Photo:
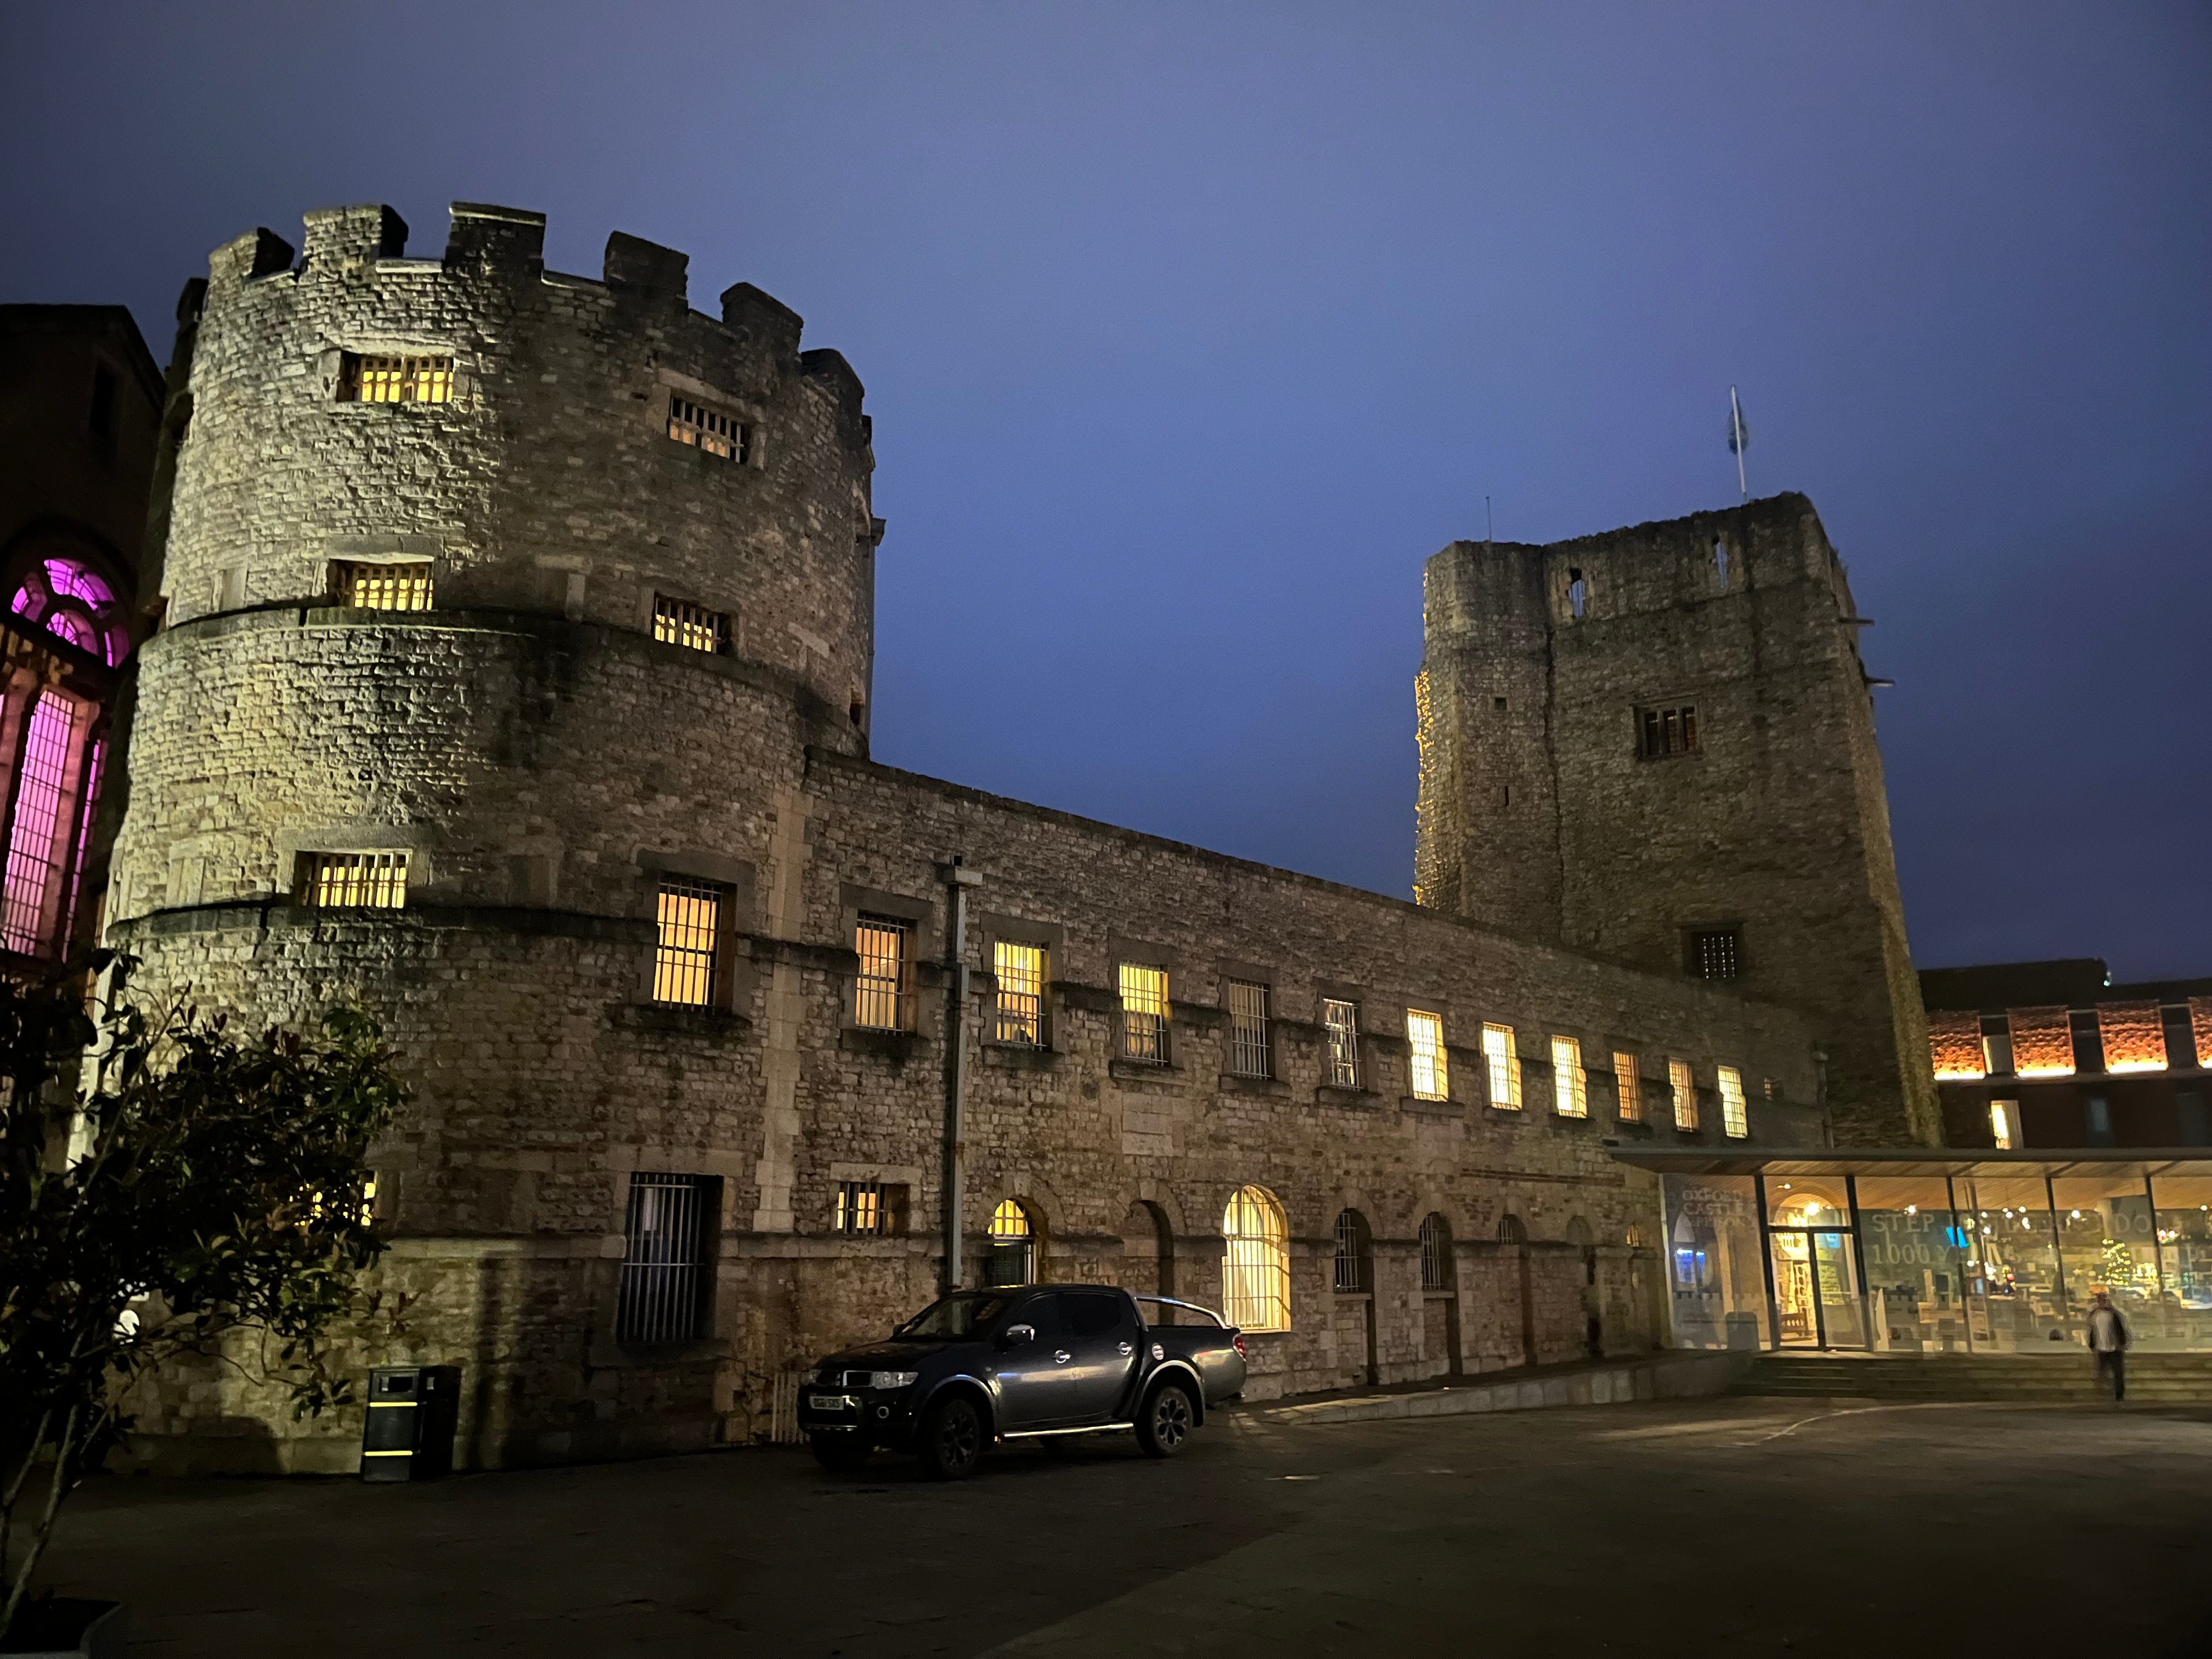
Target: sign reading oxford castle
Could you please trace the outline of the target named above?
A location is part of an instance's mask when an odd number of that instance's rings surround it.
[[[374,1160],[386,1327],[359,1332],[351,1361],[461,1366],[460,1459],[478,1468],[696,1447],[777,1434],[796,1370],[820,1352],[887,1328],[954,1280],[1102,1279],[1219,1309],[1249,1334],[1255,1397],[1633,1352],[1669,1342],[1656,1177],[1614,1160],[1612,1146],[1905,1144],[1936,1139],[1923,1019],[1906,951],[1854,604],[1810,503],[1796,495],[1547,547],[1457,542],[1427,565],[1416,903],[1370,894],[891,769],[869,759],[874,567],[871,432],[860,380],[836,350],[800,349],[800,318],[748,283],[692,310],[684,255],[617,234],[598,279],[545,270],[541,215],[459,204],[441,258],[408,258],[398,216],[374,205],[310,214],[302,254],[265,229],[225,245],[185,297],[141,592],[163,609],[125,671],[128,782],[113,785],[105,941],[138,958],[135,986],[264,1024],[305,1024],[342,998],[381,1018],[415,1093]],[[351,1469],[359,1416],[302,1423],[224,1371],[164,1377],[140,1404],[141,1455],[171,1466]]]

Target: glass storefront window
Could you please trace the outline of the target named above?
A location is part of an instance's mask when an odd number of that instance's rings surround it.
[[[2212,1347],[2212,1176],[2159,1176],[2152,1181],[2160,1279],[2158,1318],[2142,1322],[2133,1334],[2137,1346],[2202,1350]]]
[[[1764,1177],[1780,1345],[1788,1346],[1863,1347],[1867,1343],[1847,1182],[1841,1178]]]
[[[1961,1249],[1965,1236],[1955,1229],[1947,1181],[1942,1176],[1888,1177],[1861,1175],[1856,1182],[1861,1245],[1866,1272],[1872,1346],[1880,1352],[1967,1352]]]
[[[2158,1309],[2159,1265],[2149,1193],[2140,1172],[2059,1176],[2051,1182],[2057,1234],[2068,1297],[2067,1338],[2078,1345],[2085,1340],[2087,1314],[2094,1291],[2106,1289],[2129,1324],[2137,1346],[2144,1341]]]
[[[1753,1176],[1662,1176],[1668,1285],[1674,1345],[1681,1347],[1757,1349],[1771,1346]]]
[[[1969,1337],[1975,1351],[2039,1352],[2068,1340],[2068,1310],[2062,1290],[2047,1190],[2042,1176],[1987,1176],[1963,1175],[1952,1178],[1958,1222],[1965,1243]]]

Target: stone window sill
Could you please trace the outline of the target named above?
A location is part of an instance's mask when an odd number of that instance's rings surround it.
[[[1170,1063],[1142,1061],[1115,1057],[1109,1061],[1109,1075],[1113,1078],[1136,1080],[1165,1082],[1180,1080],[1182,1073],[1181,1068]]]
[[[986,1064],[1016,1070],[1049,1070],[1057,1066],[1061,1059],[1060,1053],[1048,1046],[999,1042],[986,1041],[981,1046]]]
[[[1408,1095],[1401,1097],[1401,1109],[1419,1114],[1455,1116],[1464,1115],[1462,1103],[1449,1098],[1434,1099]]]
[[[853,1027],[848,1026],[840,1030],[840,1048],[847,1052],[878,1054],[902,1060],[910,1057],[923,1042],[920,1034],[914,1031]]]
[[[704,1036],[741,1036],[750,1029],[751,1021],[733,1011],[715,1006],[652,1002],[617,1004],[610,1010],[610,1021],[617,1029],[660,1034],[690,1034]]]
[[[1279,1079],[1231,1073],[1225,1073],[1220,1075],[1219,1086],[1225,1092],[1250,1095],[1286,1097],[1290,1094],[1289,1085]]]
[[[1374,1091],[1360,1088],[1328,1085],[1316,1085],[1315,1095],[1317,1103],[1358,1109],[1372,1109],[1382,1104],[1382,1097]]]

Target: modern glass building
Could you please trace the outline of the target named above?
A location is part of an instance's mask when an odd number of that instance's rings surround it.
[[[1667,1288],[1676,1346],[2079,1356],[2094,1292],[2106,1290],[2128,1321],[2136,1351],[2212,1351],[2212,1158],[2201,1149],[1986,1152],[1950,1156],[1921,1151],[1680,1152],[1617,1149],[1616,1158],[1661,1176],[1667,1242]]]

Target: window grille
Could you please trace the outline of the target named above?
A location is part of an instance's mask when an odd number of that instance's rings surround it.
[[[1324,1024],[1328,1039],[1328,1082],[1334,1086],[1353,1089],[1359,1086],[1358,1042],[1358,1005],[1349,1001],[1326,999],[1323,1003]]]
[[[658,939],[655,962],[653,1000],[665,1003],[703,1006],[712,1004],[715,991],[721,889],[712,884],[690,878],[671,878],[659,883],[657,898]]]
[[[900,1030],[911,1029],[907,998],[912,924],[900,920],[861,916],[855,927],[855,949],[860,961],[854,993],[854,1022],[859,1027],[870,1030]]]
[[[1554,1036],[1551,1040],[1551,1052],[1554,1077],[1555,1109],[1558,1115],[1579,1118],[1587,1116],[1586,1084],[1577,1039]]]
[[[711,454],[742,463],[750,459],[750,428],[731,415],[698,404],[679,395],[671,394],[668,437]]]
[[[994,971],[997,981],[994,1040],[1004,1045],[1042,1046],[1042,988],[1044,978],[1044,951],[1041,947],[1001,940],[994,943]]]
[[[1640,752],[1644,758],[1661,758],[1695,752],[1698,748],[1697,714],[1693,704],[1670,708],[1642,709],[1640,715]]]
[[[1423,1291],[1442,1291],[1450,1289],[1455,1281],[1455,1255],[1449,1224],[1441,1213],[1431,1212],[1422,1219],[1419,1231]]]
[[[1408,1009],[1406,1027],[1409,1054],[1410,1085],[1414,1097],[1442,1101],[1449,1096],[1448,1068],[1441,1018],[1431,1012]]]
[[[1734,1067],[1723,1066],[1717,1069],[1718,1088],[1722,1103],[1723,1132],[1729,1138],[1745,1138],[1747,1134],[1747,1101],[1739,1071]]]
[[[1633,1054],[1616,1051],[1613,1056],[1618,1097],[1617,1115],[1626,1121],[1640,1121],[1643,1115],[1638,1057]]]
[[[404,908],[409,854],[404,851],[362,853],[312,853],[301,855],[300,902],[316,908]]]
[[[1340,1294],[1359,1294],[1372,1291],[1372,1263],[1371,1235],[1367,1223],[1358,1211],[1348,1208],[1340,1212],[1335,1223],[1334,1290]]]
[[[78,792],[80,802],[62,924],[56,936],[64,947],[73,934],[83,875],[103,773],[106,738],[95,738],[88,748]]]
[[[1264,1188],[1251,1185],[1237,1190],[1228,1201],[1224,1218],[1224,1316],[1230,1323],[1245,1331],[1283,1331],[1290,1329],[1290,1277],[1286,1223],[1279,1202]]]
[[[37,954],[48,944],[46,917],[66,848],[63,832],[69,769],[87,708],[52,690],[40,692],[31,716],[16,782],[4,884],[0,885],[0,940],[9,951]]]
[[[841,1234],[890,1236],[905,1234],[908,1224],[908,1190],[905,1184],[870,1182],[848,1182],[838,1183],[832,1230]]]
[[[988,1230],[990,1249],[986,1267],[988,1281],[995,1286],[1037,1283],[1036,1231],[1025,1207],[1016,1199],[1001,1200],[993,1212]]]
[[[365,403],[447,403],[451,400],[453,386],[453,358],[449,356],[348,356],[341,384],[341,400]]]
[[[653,1344],[690,1340],[701,1334],[707,1279],[705,1244],[711,1234],[710,1198],[716,1185],[711,1177],[639,1171],[631,1176],[625,1225],[625,1249],[618,1297],[617,1340],[627,1344]]]
[[[1738,928],[1698,930],[1691,933],[1691,970],[1695,976],[1706,981],[1726,981],[1738,978],[1741,969],[1741,940]]]
[[[1674,1124],[1679,1130],[1693,1131],[1698,1127],[1698,1113],[1694,1086],[1690,1066],[1684,1060],[1670,1058],[1668,1061],[1668,1073]]]
[[[657,594],[654,601],[653,636],[657,641],[674,644],[709,654],[730,654],[733,647],[731,614]]]
[[[1166,969],[1124,962],[1117,971],[1122,1015],[1122,1054],[1127,1059],[1152,1064],[1165,1064],[1168,1060],[1169,982]]]
[[[1268,988],[1265,984],[1232,980],[1228,983],[1231,1018],[1230,1071],[1240,1075],[1263,1078],[1271,1075]]]
[[[1521,1082],[1514,1030],[1508,1027],[1485,1024],[1482,1037],[1491,1106],[1517,1110],[1522,1105]]]
[[[433,603],[433,568],[427,561],[386,563],[350,563],[340,565],[338,586],[343,604],[356,608],[395,611],[429,611]]]

